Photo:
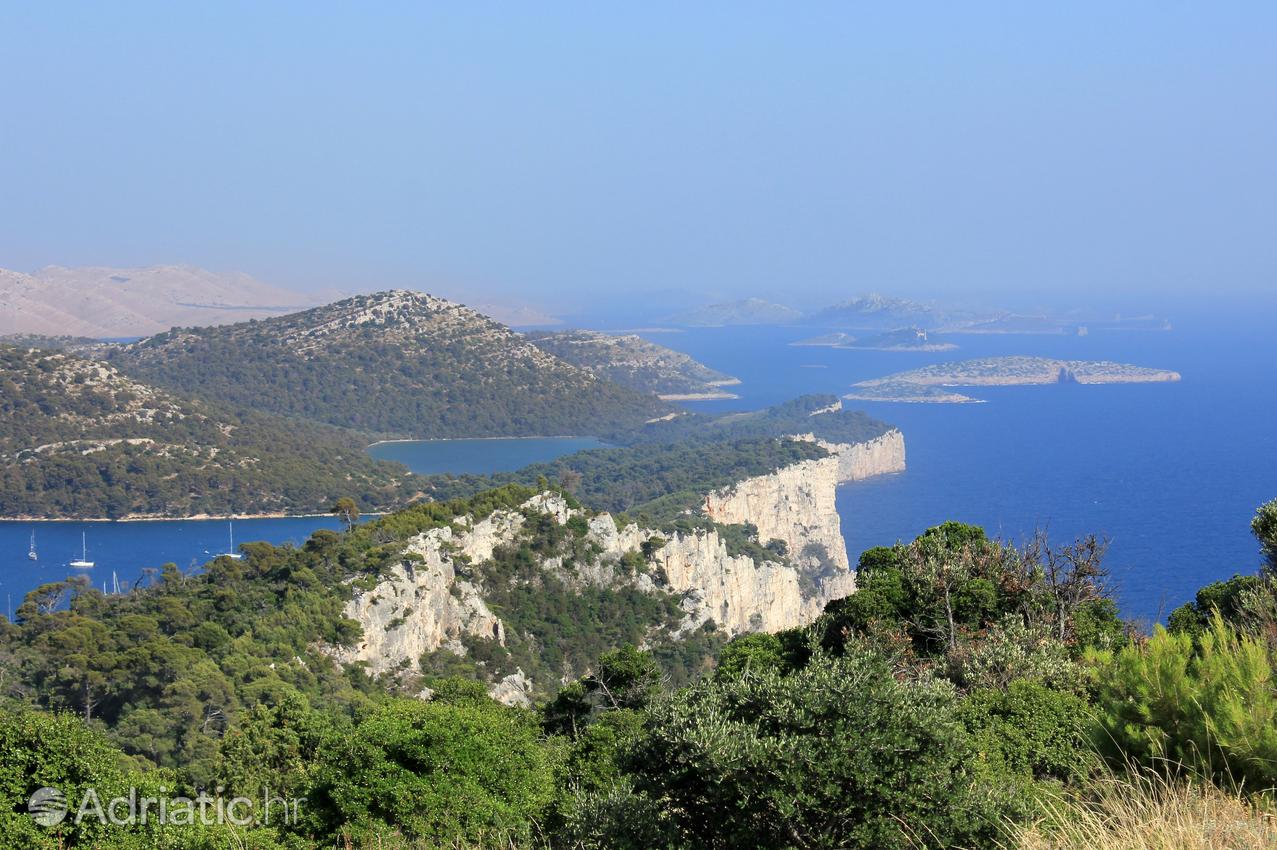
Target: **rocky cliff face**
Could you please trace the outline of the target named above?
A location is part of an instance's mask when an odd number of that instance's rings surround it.
[[[832,455],[825,458],[800,462],[770,474],[747,479],[729,488],[712,492],[706,496],[702,511],[714,521],[725,524],[754,524],[758,529],[759,541],[783,540],[791,559],[805,567],[830,567],[844,571],[850,569],[835,504],[840,457]]]
[[[678,632],[687,633],[711,621],[730,636],[755,631],[777,631],[811,622],[830,600],[847,595],[856,589],[834,504],[837,484],[903,468],[903,437],[892,431],[870,443],[827,447],[836,453],[821,459],[805,461],[707,495],[703,508],[705,515],[721,525],[752,524],[758,528],[758,542],[785,541],[788,556],[769,559],[735,552],[716,529],[666,533],[630,524],[620,527],[609,513],[592,514],[570,506],[557,494],[545,493],[526,501],[518,511],[500,509],[481,519],[463,517],[450,527],[433,529],[407,541],[403,562],[393,568],[372,588],[354,594],[345,613],[362,624],[365,636],[358,646],[333,651],[342,662],[364,662],[371,673],[415,671],[421,656],[441,648],[465,655],[467,638],[505,642],[505,626],[484,600],[481,587],[467,577],[467,566],[486,562],[500,546],[512,544],[529,532],[527,517],[541,514],[584,535],[590,557],[565,566],[560,556],[542,558],[538,567],[569,586],[632,587],[644,592],[675,594],[684,615]],[[521,675],[495,682],[493,693],[509,701],[525,702],[529,690]],[[636,572],[622,564],[644,550],[649,570]]]
[[[818,439],[812,434],[798,434],[792,438],[816,443],[838,457],[836,477],[839,484],[859,481],[880,475],[903,472],[906,468],[906,457],[904,436],[899,430],[893,429],[878,437],[861,443],[833,443]]]

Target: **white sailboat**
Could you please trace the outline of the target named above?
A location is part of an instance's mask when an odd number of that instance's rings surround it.
[[[229,547],[227,552],[221,554],[220,557],[227,557],[236,560],[242,560],[243,555],[235,550],[233,538],[233,522],[228,521],[228,535]]]
[[[36,549],[35,536],[35,532],[32,531],[28,555],[28,559],[32,561],[38,561],[38,554]]]
[[[87,559],[87,546],[85,534],[82,531],[82,558],[70,561],[69,566],[73,568],[82,569],[86,569],[94,567],[94,562]]]

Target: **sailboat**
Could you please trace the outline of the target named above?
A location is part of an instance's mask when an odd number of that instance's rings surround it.
[[[219,557],[227,557],[236,560],[242,560],[243,555],[235,550],[233,538],[233,522],[228,521],[228,533],[229,547],[227,552],[221,554]]]
[[[27,556],[30,561],[38,561],[38,554],[36,549],[35,536],[35,532],[32,531],[28,555]]]
[[[82,531],[82,555],[81,559],[73,560],[68,563],[71,568],[86,569],[94,567],[94,562],[87,560],[87,545],[84,533]]]

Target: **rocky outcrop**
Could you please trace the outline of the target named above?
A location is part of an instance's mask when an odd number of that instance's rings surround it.
[[[904,436],[899,430],[893,429],[878,437],[861,443],[833,443],[819,439],[812,433],[795,435],[793,439],[813,442],[836,455],[838,459],[836,477],[839,484],[860,481],[876,476],[903,472],[906,468],[906,457]]]
[[[747,479],[731,487],[709,493],[703,505],[704,514],[717,522],[725,524],[752,524],[757,527],[760,544],[779,539],[785,543],[788,554],[796,563],[809,568],[830,567],[845,571],[850,568],[835,503],[840,458],[835,454],[824,458],[802,461],[769,474]]]
[[[464,655],[468,638],[505,642],[505,626],[484,601],[480,587],[458,574],[458,565],[477,565],[492,558],[498,548],[518,541],[525,532],[525,512],[543,513],[562,526],[585,518],[584,532],[591,556],[565,565],[561,556],[544,557],[538,567],[570,586],[634,587],[644,592],[675,594],[684,615],[677,632],[688,633],[710,622],[729,635],[790,628],[813,621],[829,601],[853,593],[855,586],[835,506],[835,489],[841,483],[904,468],[903,436],[893,430],[868,443],[847,445],[818,442],[832,453],[827,457],[804,461],[708,494],[702,507],[705,516],[723,525],[751,524],[758,529],[758,542],[784,541],[786,555],[763,556],[757,549],[735,550],[716,528],[664,533],[632,523],[621,525],[608,513],[592,514],[570,506],[562,496],[549,492],[532,497],[517,510],[498,510],[483,518],[459,517],[451,526],[428,531],[409,540],[402,563],[390,569],[374,588],[355,594],[345,612],[364,627],[364,639],[356,646],[333,651],[341,661],[362,661],[372,673],[415,671],[420,657],[441,647]],[[510,704],[527,704],[532,684],[519,673],[497,681],[490,692]],[[634,554],[642,552],[646,569],[634,569]]]
[[[363,627],[363,640],[353,647],[335,648],[332,654],[344,663],[362,662],[371,674],[380,674],[415,667],[422,656],[442,647],[464,654],[463,635],[504,642],[504,626],[483,600],[477,587],[456,575],[454,554],[490,551],[497,533],[488,524],[478,544],[470,534],[455,541],[451,527],[433,529],[415,537],[406,545],[404,561],[390,568],[373,589],[357,593],[346,605],[345,614]],[[502,528],[511,540],[519,525],[511,521]]]
[[[773,632],[804,624],[814,619],[831,599],[847,595],[854,590],[854,574],[846,570],[834,571],[826,579],[805,578],[804,573],[790,564],[774,561],[757,562],[746,555],[731,555],[726,544],[716,532],[702,531],[684,535],[674,535],[656,554],[669,589],[684,595],[683,608],[687,615],[683,630],[688,631],[710,621],[731,635],[760,631]]]

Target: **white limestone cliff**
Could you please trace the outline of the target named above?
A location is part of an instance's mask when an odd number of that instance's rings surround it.
[[[861,481],[876,476],[903,472],[906,468],[906,457],[904,436],[898,429],[892,429],[878,437],[860,443],[834,443],[819,439],[812,433],[792,435],[792,439],[813,442],[837,456],[837,480],[839,484]]]
[[[802,461],[771,473],[747,479],[727,488],[707,494],[702,508],[705,515],[722,524],[751,524],[757,526],[759,542],[765,544],[772,540],[784,541],[789,557],[802,566],[812,568],[829,567],[846,571],[849,565],[835,503],[839,457],[832,455],[824,458]]]
[[[572,586],[633,586],[645,592],[676,594],[685,616],[679,631],[688,632],[711,621],[729,635],[789,628],[813,621],[829,601],[855,592],[835,503],[836,487],[841,483],[904,468],[904,438],[894,430],[865,444],[835,445],[817,441],[832,453],[829,457],[803,461],[706,495],[703,514],[721,524],[754,524],[760,543],[784,540],[788,557],[757,561],[747,554],[733,554],[719,532],[707,529],[678,533],[658,532],[632,523],[620,528],[610,514],[586,515],[588,540],[594,545],[594,558],[565,569],[559,557],[545,558],[540,567]],[[517,541],[526,522],[522,511],[538,511],[563,524],[584,511],[571,508],[561,496],[548,492],[532,497],[517,510],[498,510],[480,519],[460,517],[449,527],[432,529],[408,541],[404,562],[391,568],[374,588],[356,593],[346,606],[346,615],[362,624],[364,636],[356,646],[331,650],[343,662],[363,662],[371,674],[417,670],[420,657],[441,647],[464,655],[466,637],[505,642],[505,626],[483,600],[480,589],[457,572],[458,564],[476,565],[491,559],[496,548]],[[505,701],[523,704],[531,687],[522,676],[507,677],[493,686],[492,693]],[[650,569],[636,572],[622,563],[624,556],[647,548]],[[795,438],[816,440],[811,434]]]

